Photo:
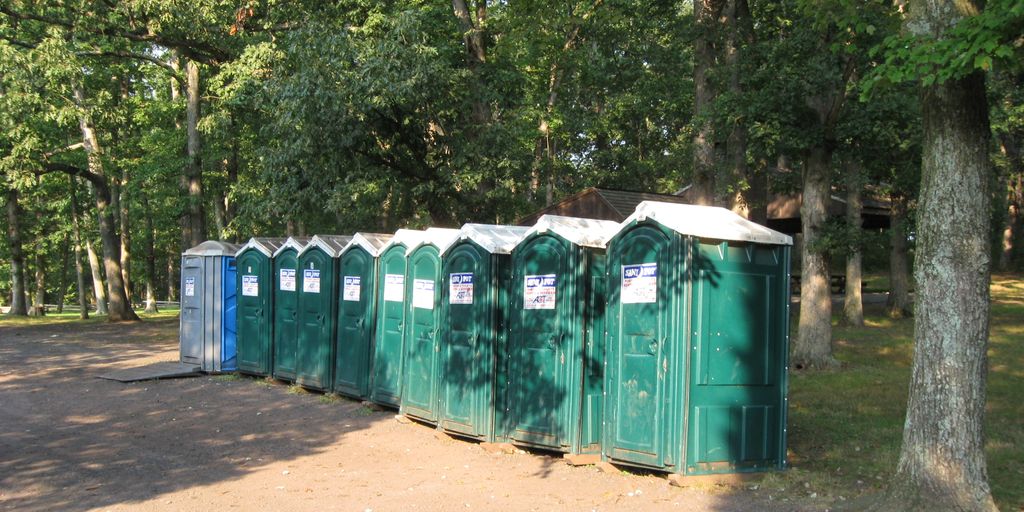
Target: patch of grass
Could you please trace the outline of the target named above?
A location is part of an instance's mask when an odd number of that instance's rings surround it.
[[[296,384],[290,384],[287,389],[287,393],[295,395],[303,395],[310,394],[310,391],[300,385]]]
[[[376,411],[368,406],[362,405],[357,411],[357,415],[360,416],[365,417],[373,415]]]
[[[29,316],[30,317],[12,316],[5,314],[0,314],[0,326],[9,326],[14,327],[47,325],[68,324],[94,324],[106,322],[108,316],[91,313],[89,319],[81,320],[77,311],[73,312],[68,311],[63,313],[50,312],[41,317]],[[136,312],[142,320],[178,317],[179,309],[164,309],[154,314],[146,314],[139,308]]]
[[[764,488],[792,495],[806,495],[812,491],[838,500],[839,495],[847,499],[882,490],[894,472],[899,455],[913,352],[913,319],[890,320],[879,305],[866,310],[866,326],[861,328],[838,326],[833,331],[836,357],[844,366],[831,372],[791,373],[788,442],[793,470],[768,477]],[[1019,510],[1024,504],[1024,422],[1024,402],[1018,398],[1024,386],[1024,279],[1018,276],[996,276],[993,280],[989,355],[990,365],[986,424],[988,469],[994,497],[1002,510]]]
[[[268,388],[273,386],[277,383],[273,378],[268,376],[264,378],[253,378],[252,381],[255,384],[259,386]]]
[[[236,373],[222,373],[224,374],[214,375],[213,380],[220,382],[229,382],[242,380],[244,378],[240,374]]]
[[[334,393],[326,393],[318,397],[318,401],[322,404],[333,404],[338,402],[342,399],[340,396]]]

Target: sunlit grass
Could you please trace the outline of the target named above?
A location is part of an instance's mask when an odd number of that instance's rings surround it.
[[[773,484],[786,488],[786,493],[805,495],[809,492],[847,498],[882,489],[894,472],[899,455],[913,352],[913,318],[894,320],[886,317],[881,306],[868,309],[865,328],[836,327],[834,331],[836,358],[844,364],[841,369],[825,372],[792,374],[790,390],[789,443],[791,461],[796,469],[773,478]],[[1020,397],[1024,380],[1024,278],[1002,275],[993,277],[989,359],[990,363],[986,425],[988,468],[993,493],[1002,510],[1017,510],[1024,506],[1024,404]]]
[[[15,327],[39,325],[80,323],[85,324],[102,323],[107,321],[107,316],[90,313],[88,320],[80,320],[78,311],[67,311],[62,313],[50,312],[41,317],[33,316],[13,316],[5,314],[0,314],[0,326],[10,326]],[[145,313],[141,310],[135,311],[142,320],[170,318],[178,316],[180,310],[176,309],[162,309],[157,313],[153,314]]]

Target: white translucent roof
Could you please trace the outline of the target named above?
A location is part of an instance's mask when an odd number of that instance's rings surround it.
[[[392,246],[401,244],[408,248],[410,246],[418,243],[421,238],[425,235],[425,231],[408,229],[398,229],[391,239],[382,247],[379,249],[381,254]]]
[[[515,246],[526,234],[530,228],[525,226],[515,226],[480,224],[465,224],[459,231],[457,240],[471,240],[488,252],[494,254],[509,254]],[[447,246],[442,253],[448,251],[454,244]]]
[[[186,250],[182,255],[201,256],[234,256],[238,251],[239,247],[238,245],[216,240],[209,240]]]
[[[644,201],[639,204],[633,214],[621,223],[620,230],[625,228],[634,221],[652,220],[681,234],[703,238],[783,245],[792,245],[792,237],[755,223],[725,208],[649,201]]]
[[[446,249],[458,239],[459,234],[459,230],[446,228],[437,228],[431,227],[424,231],[424,235],[416,242],[408,244],[406,254],[409,255],[419,246],[428,244],[433,245],[438,249],[439,253],[443,253]]]
[[[372,233],[357,232],[353,236],[351,240],[342,251],[343,253],[354,247],[359,246],[368,252],[371,256],[375,257],[379,256],[383,249],[394,236],[390,234]]]
[[[313,248],[318,248],[322,250],[332,258],[338,258],[342,251],[352,240],[353,236],[335,235],[315,235],[303,249],[299,251],[300,255]]]
[[[576,245],[589,247],[604,248],[608,240],[619,230],[619,224],[612,221],[599,220],[552,215],[543,215],[538,220],[526,233],[523,238],[536,233],[552,232]]]
[[[302,251],[311,240],[311,237],[288,237],[286,241],[272,254],[276,257],[285,250],[289,248],[295,249],[297,252]]]
[[[287,238],[256,237],[252,237],[246,244],[242,245],[235,255],[240,256],[242,252],[250,249],[254,249],[268,257],[272,257],[277,250],[286,242]]]

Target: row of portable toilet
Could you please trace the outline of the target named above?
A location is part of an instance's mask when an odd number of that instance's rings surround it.
[[[359,233],[349,236],[251,240],[237,251],[238,369],[399,408],[402,413],[453,434],[485,441],[499,441],[576,454],[598,454],[612,462],[686,474],[767,470],[785,466],[789,254],[791,239],[720,208],[645,202],[623,223],[544,215],[532,228],[469,224],[460,229],[400,230],[393,235]]]

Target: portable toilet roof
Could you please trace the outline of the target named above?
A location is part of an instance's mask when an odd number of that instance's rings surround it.
[[[356,232],[349,242],[341,252],[343,253],[356,246],[361,247],[374,257],[378,257],[388,243],[394,236],[390,234],[372,233]]]
[[[297,252],[301,252],[311,240],[311,237],[288,237],[286,241],[273,253],[273,257],[277,257],[281,252],[289,248],[295,249]]]
[[[457,240],[459,235],[459,230],[446,228],[437,228],[431,227],[424,231],[424,235],[417,241],[413,243],[407,244],[407,248],[406,255],[410,255],[417,248],[422,245],[431,244],[438,248],[439,254],[441,253]]]
[[[425,235],[425,231],[409,229],[398,229],[395,233],[380,250],[381,255],[392,246],[399,244],[403,244],[407,247],[417,244],[421,238]]]
[[[208,240],[194,247],[188,249],[182,254],[189,256],[233,256],[240,250],[238,245],[226,242],[214,240]]]
[[[526,234],[530,228],[525,226],[517,226],[482,224],[470,224],[463,225],[458,234],[458,240],[471,240],[491,254],[510,254],[512,250]],[[454,246],[453,242],[445,248],[442,254]]]
[[[653,201],[644,201],[639,204],[633,214],[623,221],[617,231],[624,229],[633,222],[651,219],[668,228],[681,234],[703,238],[749,242],[779,245],[793,245],[792,237],[753,222],[725,208],[706,206],[668,203]]]
[[[353,236],[335,235],[315,235],[306,246],[299,251],[299,255],[303,254],[307,251],[315,247],[319,248],[332,258],[337,258],[352,240]]]
[[[608,241],[619,229],[619,224],[612,221],[599,220],[552,215],[542,215],[534,226],[530,227],[523,237],[524,239],[536,233],[552,232],[576,245],[597,248],[605,248]]]
[[[281,237],[276,238],[270,237],[251,237],[248,242],[241,246],[234,256],[241,256],[241,253],[249,249],[255,249],[269,258],[273,256],[276,251],[286,242],[287,238]]]

